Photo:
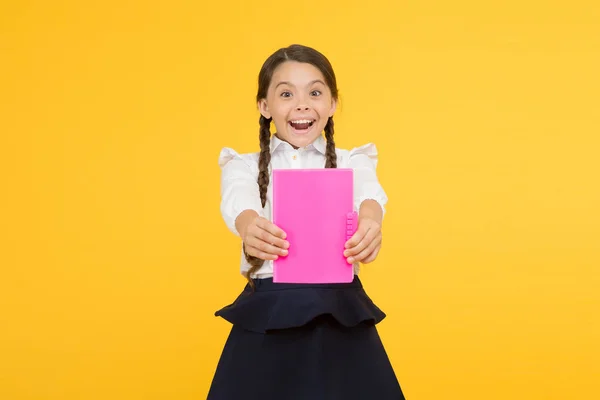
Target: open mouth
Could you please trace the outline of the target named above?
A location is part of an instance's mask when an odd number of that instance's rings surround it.
[[[304,133],[308,132],[313,125],[315,121],[316,120],[306,119],[302,119],[298,120],[292,120],[287,123],[293,128],[296,133]]]

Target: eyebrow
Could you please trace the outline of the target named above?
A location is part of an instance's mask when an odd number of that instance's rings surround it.
[[[287,81],[282,81],[278,83],[275,88],[279,87],[281,85],[288,85],[293,87],[294,85]],[[309,82],[308,86],[310,86],[316,83],[320,83],[324,85],[325,87],[325,83],[322,80],[318,79],[317,79],[310,82]]]

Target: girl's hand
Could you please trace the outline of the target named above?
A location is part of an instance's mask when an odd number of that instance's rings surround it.
[[[242,222],[239,230],[244,244],[246,254],[256,257],[263,260],[275,260],[280,256],[286,256],[288,253],[289,243],[285,241],[286,235],[280,228],[267,219],[259,216],[255,212],[254,215],[245,216],[241,219],[246,219],[246,223]]]
[[[347,259],[348,263],[352,264],[358,262],[365,264],[372,262],[375,260],[380,250],[382,242],[381,224],[371,218],[365,217],[366,218],[359,219],[358,228],[355,234],[346,243],[346,250],[344,251],[344,255]]]
[[[369,199],[361,202],[359,213],[358,229],[351,239],[347,241],[344,255],[349,263],[361,262],[366,264],[374,261],[380,251],[382,239],[381,226],[383,215],[382,207],[374,200]]]

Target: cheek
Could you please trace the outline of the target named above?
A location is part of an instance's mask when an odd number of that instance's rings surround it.
[[[285,107],[280,106],[272,110],[272,115],[274,127],[277,132],[284,132],[286,124],[287,124],[287,117],[288,113]]]
[[[287,121],[287,117],[289,113],[289,108],[288,106],[287,108],[285,104],[279,104],[272,109],[272,113],[274,118],[274,120],[279,120],[283,121],[283,120]]]
[[[331,105],[331,99],[326,99],[328,100],[323,100],[319,103],[318,107],[319,115],[323,118],[328,118],[331,111],[332,106]]]
[[[326,122],[330,116],[331,108],[329,105],[330,104],[321,104],[319,108],[319,112],[320,118]]]

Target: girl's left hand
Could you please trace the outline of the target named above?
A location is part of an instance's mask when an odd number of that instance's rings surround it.
[[[346,250],[344,251],[344,255],[350,264],[357,262],[365,264],[372,262],[376,259],[381,247],[382,239],[381,225],[376,221],[370,218],[365,217],[359,219],[358,227],[356,232],[346,243]]]

